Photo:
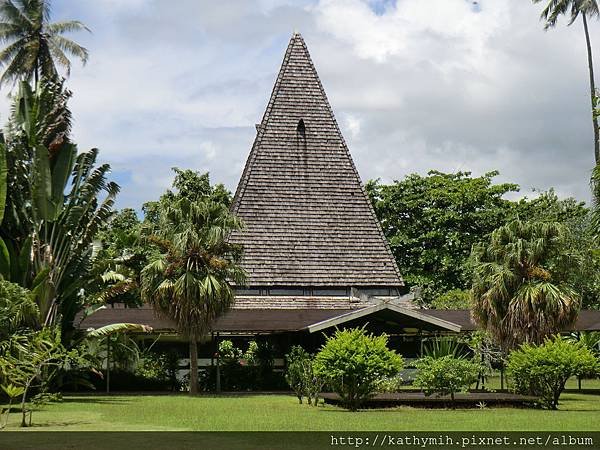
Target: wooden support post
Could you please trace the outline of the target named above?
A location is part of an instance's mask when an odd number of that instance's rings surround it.
[[[107,357],[106,384],[106,393],[109,394],[110,392],[110,362],[111,350],[110,335],[108,335],[106,339],[107,339]]]
[[[485,376],[485,371],[482,371],[481,374],[482,389],[485,390],[485,380],[486,374]],[[481,356],[481,360],[482,366],[484,366],[485,358],[482,349]]]
[[[219,348],[219,332],[217,332],[216,335],[217,356],[217,360],[216,381],[216,392],[219,393],[221,392],[221,382],[220,361],[220,354],[218,350]]]
[[[578,375],[578,390],[582,391],[582,380],[581,375]],[[581,332],[577,332],[578,340],[581,341]]]
[[[212,348],[211,357],[211,370],[214,365],[214,360],[215,354],[218,350],[215,345],[215,336],[214,332],[211,332],[211,344]],[[212,374],[212,369],[211,372]]]

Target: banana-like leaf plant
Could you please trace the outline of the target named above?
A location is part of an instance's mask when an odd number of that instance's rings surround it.
[[[94,254],[94,238],[99,229],[107,224],[113,212],[114,201],[119,189],[118,185],[108,181],[109,164],[97,165],[98,149],[78,154],[76,145],[69,140],[72,119],[66,104],[71,94],[65,90],[61,81],[42,79],[34,91],[26,82],[21,83],[8,126],[5,146],[0,145],[0,208],[2,204],[2,148],[9,169],[5,186],[7,192],[4,219],[0,228],[0,275],[30,289],[34,294],[40,310],[42,326],[50,326],[60,323],[63,327],[63,338],[69,339],[74,318],[83,306],[83,294],[93,279],[89,274]]]

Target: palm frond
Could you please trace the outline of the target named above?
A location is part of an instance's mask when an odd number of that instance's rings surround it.
[[[87,49],[71,40],[62,36],[56,35],[52,35],[49,39],[55,46],[65,52],[69,53],[74,56],[80,59],[83,65],[85,65],[89,58],[89,53]]]
[[[152,331],[152,327],[143,324],[125,323],[117,323],[113,324],[107,325],[97,329],[88,331],[86,338],[94,338],[105,337],[111,335],[115,333],[128,332],[142,332],[147,333]]]
[[[50,24],[46,27],[47,32],[51,34],[60,34],[70,32],[82,31],[86,31],[91,33],[91,30],[81,22],[76,20],[57,22]]]

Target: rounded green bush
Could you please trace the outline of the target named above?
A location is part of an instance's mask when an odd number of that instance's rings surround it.
[[[383,379],[397,375],[403,369],[403,361],[402,357],[387,347],[387,335],[383,334],[379,336],[368,334],[362,329],[337,330],[334,335],[329,337],[315,358],[315,371],[340,397],[344,406],[353,411],[357,410],[360,405],[377,393],[379,385]]]
[[[585,376],[592,377],[600,374],[600,363],[594,354],[580,342],[574,342],[558,335],[550,339],[546,339],[542,345],[523,344],[518,350],[513,351],[508,358],[507,374],[513,382],[515,391],[524,394],[539,396],[542,406],[551,409],[557,409],[560,396],[568,379],[573,376]]]

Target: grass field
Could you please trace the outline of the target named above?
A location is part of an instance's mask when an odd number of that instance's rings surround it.
[[[27,430],[78,431],[84,430],[128,431],[153,430],[266,431],[333,430],[366,431],[378,430],[443,431],[448,430],[461,431],[580,430],[585,431],[600,430],[600,396],[568,393],[563,395],[559,411],[511,408],[458,409],[423,409],[407,407],[399,407],[391,409],[365,410],[354,413],[332,406],[311,407],[307,405],[299,405],[294,397],[287,395],[203,396],[192,398],[185,395],[164,395],[66,396],[62,402],[48,405],[33,414],[33,426]],[[19,414],[12,413],[8,429],[17,430],[19,422]]]

